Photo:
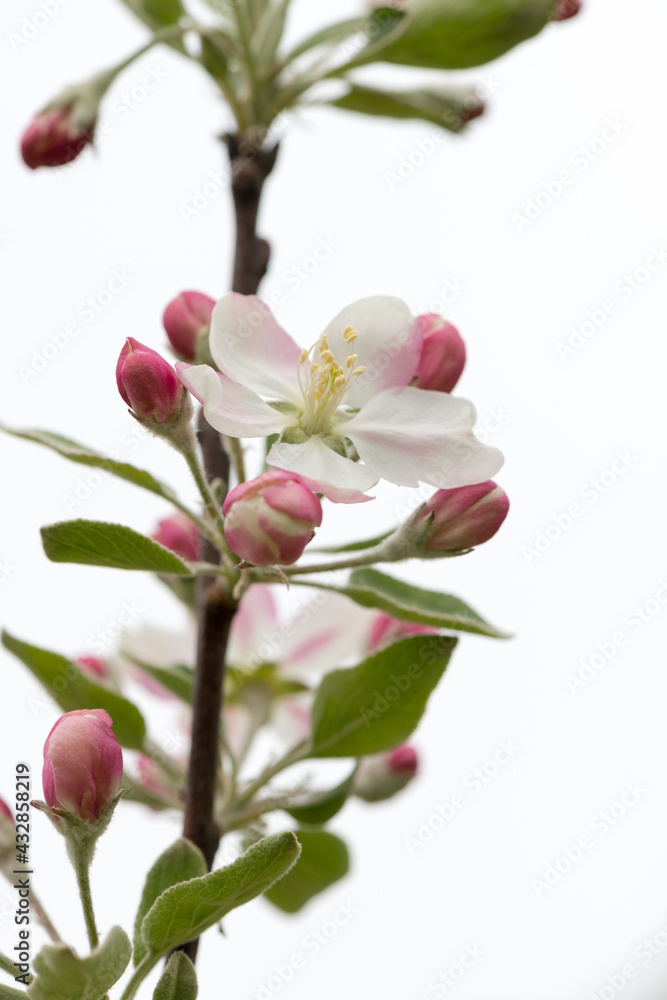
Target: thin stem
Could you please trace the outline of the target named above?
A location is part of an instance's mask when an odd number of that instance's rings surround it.
[[[224,541],[224,519],[220,508],[213,494],[197,454],[194,449],[182,452],[204,502],[207,511],[211,519],[215,524],[219,537],[216,538],[216,545],[231,556],[230,550]]]
[[[61,937],[54,926],[40,901],[31,889],[31,905],[38,922],[46,931],[53,942],[58,943],[62,941]]]
[[[237,809],[251,801],[255,795],[259,791],[274,777],[290,766],[306,758],[309,750],[308,741],[303,741],[272,765],[268,766],[257,779],[250,784],[236,802]]]
[[[156,964],[160,956],[146,956],[138,966],[128,983],[120,999],[121,1000],[131,1000],[135,997],[137,990],[141,983]]]
[[[81,900],[88,938],[91,950],[99,946],[99,939],[94,912],[90,882],[90,870],[89,859],[84,857],[77,857],[74,866]]]
[[[234,437],[225,437],[225,443],[229,450],[238,484],[245,482],[246,478],[245,460],[241,440]]]

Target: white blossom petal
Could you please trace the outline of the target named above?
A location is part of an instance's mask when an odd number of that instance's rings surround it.
[[[181,381],[203,405],[205,418],[219,432],[235,437],[263,437],[280,431],[294,422],[294,418],[288,417],[265,402],[251,390],[233,381],[207,365],[192,366],[179,362],[176,366]]]
[[[278,627],[278,619],[276,605],[270,586],[263,584],[254,584],[244,594],[232,623],[228,649],[228,660],[234,666],[240,668],[254,669],[263,661],[272,662],[278,660],[278,651],[274,656],[268,655],[261,648],[268,636],[275,633]]]
[[[305,681],[312,680],[314,676],[343,665],[352,657],[358,660],[366,645],[376,613],[360,607],[349,599],[336,593],[313,589],[301,602],[295,610],[292,617],[293,627],[286,637],[280,661],[279,671],[282,676]]]
[[[364,495],[365,491],[374,486],[379,478],[372,469],[354,462],[336,453],[325,444],[320,436],[314,435],[305,442],[298,444],[275,443],[267,456],[267,465],[294,473],[309,488],[335,502],[349,503],[364,502],[373,498]]]
[[[362,460],[388,481],[401,486],[416,486],[421,482],[442,488],[453,488],[482,482],[493,477],[503,465],[502,452],[481,443],[472,431],[476,418],[474,406],[468,401],[440,392],[406,387],[401,389],[389,389],[379,394],[345,424],[345,431],[354,444]]]
[[[298,403],[302,401],[297,380],[297,370],[301,349],[275,319],[268,306],[257,297],[231,293],[219,300],[213,311],[209,341],[212,355],[221,371],[234,381],[262,395]]]
[[[337,363],[344,367],[347,356],[354,352],[359,355],[356,365],[365,366],[366,371],[354,381],[354,385],[345,396],[345,404],[359,408],[378,393],[388,388],[406,386],[414,375],[421,355],[422,338],[420,329],[406,304],[400,298],[385,296],[374,296],[359,300],[343,309],[326,328],[325,334]],[[348,345],[341,334],[349,326],[357,330],[359,335],[354,344]]]

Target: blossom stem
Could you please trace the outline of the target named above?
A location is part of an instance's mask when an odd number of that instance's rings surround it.
[[[201,848],[210,869],[223,832],[215,820],[215,800],[220,772],[220,730],[222,713],[226,651],[231,627],[238,603],[224,591],[216,577],[202,575],[197,578],[197,648],[193,697],[192,736],[185,805],[184,836]],[[254,145],[242,142],[241,135],[227,135],[225,139],[231,164],[231,186],[236,218],[236,240],[232,290],[245,294],[255,294],[267,269],[270,252],[269,243],[257,236],[256,227],[263,184],[274,166],[277,149],[266,152],[261,147],[261,140],[257,137]],[[200,412],[198,438],[202,453],[206,489],[210,493],[210,483],[216,479],[227,485],[229,479],[229,459],[222,446],[220,435],[204,419]],[[207,538],[202,538],[199,558],[204,562],[215,562],[218,554]],[[198,938],[184,946],[184,951],[193,962],[196,958]],[[129,1000],[135,993],[129,993],[124,1000]]]
[[[74,866],[89,942],[91,950],[99,946],[99,937],[94,912],[90,882],[90,858],[87,851],[82,851],[73,858]]]

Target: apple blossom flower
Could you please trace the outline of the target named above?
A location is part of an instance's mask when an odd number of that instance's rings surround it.
[[[90,823],[96,823],[119,790],[123,771],[122,751],[113,733],[111,717],[102,709],[70,711],[58,719],[48,736],[44,747],[43,790],[47,804],[52,808],[63,809]]]
[[[21,143],[21,154],[26,165],[32,169],[44,166],[49,167],[61,166],[74,160],[88,143],[92,143],[95,121],[77,122],[76,108],[74,104],[50,107],[37,114],[22,136]]]
[[[469,401],[409,385],[419,363],[423,333],[401,299],[380,296],[363,299],[343,309],[309,350],[301,350],[257,297],[230,293],[218,302],[211,317],[210,350],[220,372],[206,366],[176,365],[183,383],[203,403],[205,417],[219,432],[235,437],[262,437],[276,433],[281,435],[267,456],[267,464],[294,474],[308,487],[336,502],[358,502],[370,499],[363,494],[382,478],[398,485],[417,486],[420,482],[452,488],[486,480],[502,466],[502,453],[481,443],[474,435],[475,409]]]
[[[296,478],[281,470],[271,470],[251,480],[240,484],[227,495],[223,507],[226,540],[235,553],[250,564],[264,566],[276,564],[289,565],[297,561],[314,535],[314,529],[322,522],[322,506],[317,496]]]
[[[406,786],[416,775],[418,768],[418,757],[415,749],[406,743],[391,751],[363,758],[355,775],[352,793],[368,802],[382,801],[391,797]]]
[[[412,384],[421,389],[439,391],[449,393],[454,389],[463,371],[466,360],[466,351],[465,344],[457,329],[436,314],[424,314],[416,320],[420,326],[423,340],[421,353]]]
[[[118,390],[122,398],[138,417],[162,424],[169,423],[180,414],[183,397],[183,388],[173,368],[161,355],[132,338],[127,338],[119,356],[116,368],[116,378]]]
[[[205,294],[195,291],[183,291],[168,304],[163,313],[163,324],[169,340],[176,354],[184,361],[195,361],[199,337],[206,335],[210,325],[212,311],[216,301]]]
[[[0,796],[0,823],[7,821],[11,824],[13,830],[14,827],[14,818],[12,813],[10,809],[4,800]]]
[[[188,561],[196,561],[198,557],[200,531],[196,524],[182,511],[176,511],[170,517],[160,520],[151,538]]]
[[[412,515],[411,523],[416,526],[428,524],[429,529],[423,543],[430,552],[452,552],[470,549],[487,541],[496,534],[507,515],[509,508],[509,499],[502,489],[491,480],[484,483],[448,490],[439,490]]]

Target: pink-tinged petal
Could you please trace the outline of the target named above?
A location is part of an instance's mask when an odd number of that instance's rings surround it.
[[[310,722],[313,697],[312,692],[304,692],[299,694],[278,699],[272,709],[272,721],[275,732],[287,747],[291,747],[305,740],[310,734],[311,726]]]
[[[485,481],[497,473],[503,463],[502,452],[481,443],[472,431],[476,418],[475,409],[469,401],[438,392],[406,387],[401,389],[389,389],[377,396],[345,424],[346,433],[353,442],[362,460],[383,478],[398,485],[415,487],[421,482],[443,488],[463,486]]]
[[[325,333],[331,350],[339,364],[344,368],[346,358],[353,353],[358,354],[357,366],[365,366],[365,372],[357,378],[345,397],[345,404],[358,408],[384,389],[407,385],[413,377],[421,354],[422,336],[419,327],[406,304],[399,298],[384,296],[374,296],[359,300],[343,309],[326,328]],[[341,336],[348,325],[358,331],[359,337],[349,346]]]
[[[365,491],[373,487],[379,479],[373,470],[347,459],[330,449],[319,436],[312,436],[305,442],[298,444],[275,443],[271,449],[266,460],[269,466],[285,470],[295,474],[301,482],[314,492],[320,493],[333,502],[350,503],[365,502],[373,498],[365,495]]]
[[[205,419],[219,432],[235,437],[263,437],[280,431],[295,421],[271,407],[252,391],[206,365],[192,366],[179,362],[176,366],[180,379],[189,391],[203,404]]]
[[[280,659],[280,675],[306,680],[312,679],[313,675],[342,666],[352,657],[356,659],[364,652],[370,623],[373,619],[374,613],[355,604],[343,595],[313,589],[294,611],[291,621],[284,631],[286,635]]]
[[[214,359],[223,374],[258,394],[299,403],[302,397],[298,388],[297,370],[301,349],[276,321],[267,305],[255,296],[245,296],[238,293],[230,293],[222,298],[214,308],[211,321],[210,348]]]
[[[259,662],[258,648],[267,641],[267,637],[278,629],[278,619],[275,601],[270,586],[262,584],[254,584],[246,591],[241,600],[238,612],[234,617],[231,631],[228,657],[231,664],[236,667],[257,666]]]

